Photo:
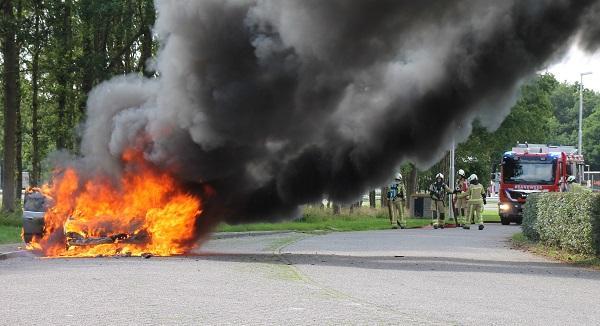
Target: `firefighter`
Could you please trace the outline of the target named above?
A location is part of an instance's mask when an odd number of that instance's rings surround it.
[[[479,183],[477,175],[473,174],[468,178],[470,184],[467,193],[468,205],[469,205],[467,221],[473,220],[477,223],[479,223],[479,230],[484,230],[484,225],[483,218],[481,213],[483,206],[486,202],[485,191],[484,187]],[[468,223],[462,226],[465,229],[470,229],[470,225]]]
[[[468,223],[466,217],[468,208],[467,201],[468,181],[464,170],[460,169],[458,172],[458,176],[457,181],[455,192],[455,197],[456,214],[458,217],[458,222],[460,225],[464,225]]]
[[[567,179],[567,192],[580,193],[585,192],[589,192],[592,190],[590,189],[585,187],[576,182],[576,180],[575,176],[569,176]]]
[[[406,228],[406,219],[404,215],[404,207],[406,194],[406,190],[403,181],[402,175],[399,173],[397,173],[393,183],[389,187],[387,194],[388,204],[388,208],[390,220],[393,229],[397,229],[399,226],[402,230]]]
[[[559,183],[559,188],[560,192],[568,192],[569,190],[568,181],[567,183],[568,179],[569,178],[561,177]]]
[[[443,228],[445,227],[445,198],[447,193],[454,193],[454,191],[447,186],[444,181],[444,176],[442,173],[438,173],[436,176],[435,182],[431,184],[429,188],[430,196],[432,200],[432,205],[433,217],[434,221],[433,224],[434,229]]]

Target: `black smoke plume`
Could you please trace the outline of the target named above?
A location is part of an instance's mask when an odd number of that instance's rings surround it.
[[[155,29],[163,45],[155,62],[158,78],[146,79],[136,76],[118,77],[99,86],[91,93],[83,135],[81,164],[117,174],[124,168],[119,158],[124,148],[136,146],[141,136],[146,159],[174,173],[192,192],[211,186],[216,194],[209,198],[202,222],[208,225],[223,220],[234,223],[292,217],[300,204],[319,200],[324,196],[341,201],[355,200],[363,191],[384,183],[399,163],[409,160],[425,166],[439,158],[453,137],[462,141],[469,135],[474,118],[491,129],[498,126],[514,103],[520,85],[561,56],[575,41],[590,51],[598,48],[599,1],[585,0],[489,0],[437,1],[369,0],[174,0],[157,2],[159,17]]]

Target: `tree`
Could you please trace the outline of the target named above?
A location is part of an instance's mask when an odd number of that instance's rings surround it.
[[[16,117],[15,144],[15,161],[16,177],[15,196],[20,202],[21,192],[23,188],[23,157],[22,153],[23,141],[21,105],[22,94],[21,92],[21,88],[20,65],[15,74],[15,78],[18,84],[15,102],[17,103],[15,115]],[[17,26],[21,26],[23,22],[23,5],[22,1],[17,1],[17,9],[16,7],[17,16],[15,21]],[[17,55],[19,55],[24,36],[22,32],[21,33],[17,33],[16,40]]]
[[[557,131],[556,136],[551,142],[561,145],[573,145],[577,143],[578,101],[578,93],[579,93],[577,85],[573,85],[560,82],[550,95],[550,100],[554,110],[553,112],[557,122],[553,127]]]
[[[3,20],[2,23],[4,32],[3,45],[2,49],[4,60],[4,136],[3,146],[4,152],[3,158],[4,166],[2,170],[3,188],[2,210],[9,212],[15,211],[15,180],[16,146],[16,124],[18,107],[19,77],[19,53],[18,44],[16,40],[17,26],[14,11],[14,5],[12,0],[3,0],[2,5]]]
[[[590,165],[591,169],[596,171],[600,170],[600,106],[597,106],[592,114],[585,119],[584,124],[583,137],[583,141],[584,157],[587,163]]]
[[[141,22],[143,35],[141,44],[140,57],[137,70],[142,72],[147,77],[151,77],[152,73],[148,66],[148,62],[153,55],[154,41],[152,33],[152,26],[156,19],[154,3],[153,0],[145,0],[139,3],[139,11],[142,17]]]
[[[67,124],[68,96],[71,84],[70,67],[72,60],[71,56],[72,52],[72,43],[71,10],[72,4],[71,0],[65,0],[59,7],[61,20],[60,29],[57,31],[60,42],[57,60],[58,65],[57,76],[58,90],[57,111],[58,121],[57,128],[56,147],[60,149],[65,148],[72,148],[72,145],[68,138],[68,130],[71,126]]]
[[[34,1],[34,23],[33,46],[32,65],[31,69],[32,77],[31,125],[32,123],[31,133],[32,141],[31,139],[32,153],[31,161],[32,169],[30,176],[30,184],[34,186],[38,186],[40,181],[41,172],[40,151],[39,129],[40,127],[38,114],[39,110],[39,66],[41,47],[41,40],[42,36],[40,32],[41,7],[42,3],[41,0]]]
[[[410,196],[414,194],[419,190],[417,189],[418,183],[418,171],[415,165],[414,164],[410,164],[410,172],[409,177],[407,181],[407,190],[408,194],[407,207],[410,208],[412,204]]]
[[[372,208],[376,208],[376,192],[377,191],[373,190],[369,192],[369,206]]]

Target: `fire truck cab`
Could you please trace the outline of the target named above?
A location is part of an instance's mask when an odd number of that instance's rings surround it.
[[[573,175],[579,180],[581,180],[584,163],[582,155],[577,154],[576,148],[572,146],[557,146],[525,143],[519,144],[510,151],[504,153],[500,166],[499,197],[498,207],[502,225],[507,225],[514,221],[519,225],[522,221],[522,208],[530,194],[538,192],[558,192],[563,190],[568,176]]]

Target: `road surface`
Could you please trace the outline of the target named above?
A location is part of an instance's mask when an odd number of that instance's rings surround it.
[[[519,227],[490,225],[484,231],[455,229],[435,230],[429,229],[339,233],[308,235],[293,233],[213,240],[198,250],[194,256],[166,258],[42,259],[31,257],[13,258],[0,261],[0,325],[54,324],[75,325],[94,325],[117,324],[123,325],[274,324],[334,324],[473,325],[489,324],[564,325],[600,325],[600,273],[548,261],[517,250],[510,249],[507,240]]]

